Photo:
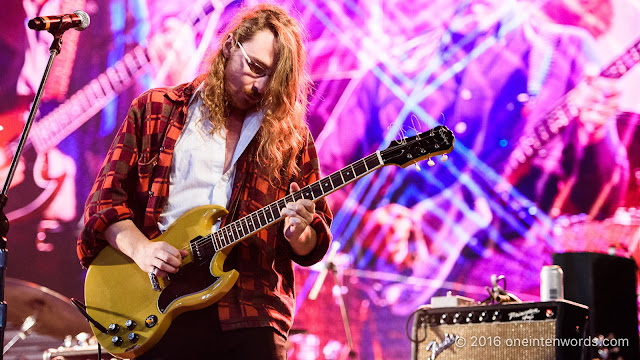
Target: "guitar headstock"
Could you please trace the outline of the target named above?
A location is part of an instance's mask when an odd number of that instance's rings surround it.
[[[381,151],[380,154],[385,165],[389,165],[393,164],[404,168],[419,161],[435,156],[449,153],[453,150],[453,146],[455,139],[451,130],[444,126],[438,126],[430,130],[402,140],[394,140],[387,149]]]

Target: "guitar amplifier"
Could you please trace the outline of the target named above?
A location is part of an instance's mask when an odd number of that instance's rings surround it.
[[[500,359],[504,360],[519,359],[549,360],[554,359],[570,360],[585,359],[587,347],[592,346],[596,340],[588,338],[585,331],[588,320],[588,307],[565,300],[547,302],[523,303],[437,308],[422,307],[415,314],[413,321],[412,340],[412,360],[449,360]]]

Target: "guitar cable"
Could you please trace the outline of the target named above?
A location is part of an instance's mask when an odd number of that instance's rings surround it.
[[[90,316],[86,311],[86,305],[74,298],[69,299],[73,305],[81,312],[86,319],[90,322],[100,331],[105,334],[107,334],[107,329],[102,325]],[[98,341],[98,360],[102,360],[101,351],[101,345]]]

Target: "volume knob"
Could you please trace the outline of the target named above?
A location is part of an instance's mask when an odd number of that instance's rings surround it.
[[[111,323],[108,328],[108,332],[111,334],[116,334],[120,329],[119,325],[114,323]]]
[[[147,317],[145,321],[145,324],[147,328],[151,328],[155,326],[157,323],[158,318],[154,315],[151,315]]]
[[[123,343],[123,339],[121,337],[117,336],[113,336],[112,339],[112,343],[117,346],[119,346]]]
[[[128,340],[132,343],[136,343],[138,341],[139,337],[139,335],[135,333],[132,332],[128,334]]]
[[[135,321],[133,320],[127,320],[125,323],[125,325],[128,330],[132,330],[135,329],[136,325],[137,325]]]

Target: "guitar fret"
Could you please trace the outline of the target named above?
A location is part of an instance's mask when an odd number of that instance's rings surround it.
[[[340,177],[343,185],[344,184],[348,183],[348,182],[345,178],[343,174],[343,171],[338,171],[337,173],[341,174],[340,175]]]
[[[83,89],[75,95],[73,96],[78,96],[77,101],[80,105],[82,110],[85,111],[90,107],[90,102],[87,96],[86,89]],[[72,100],[73,102],[73,98],[72,96]]]
[[[324,177],[326,178],[322,179],[322,189],[325,194],[329,193],[330,192],[334,189],[333,185],[332,185],[330,177]]]
[[[630,52],[631,58],[634,62],[639,62],[640,60],[640,52],[636,47],[632,48]]]
[[[116,91],[121,89],[123,83],[114,67],[111,67],[106,70],[106,75],[113,87]]]
[[[286,204],[285,199],[284,197],[283,199],[281,199],[276,202],[278,207],[278,212],[280,218],[282,215],[281,213],[282,209],[286,208]]]
[[[376,153],[365,158],[365,164],[368,170],[371,170],[375,168],[380,165],[380,161]]]
[[[71,102],[69,107],[68,105],[68,107],[70,110],[69,112],[71,116],[70,117],[65,123],[71,123],[71,119],[74,119],[78,117],[82,114],[83,111],[81,107],[79,104]]]
[[[536,132],[540,138],[541,139],[544,141],[548,140],[550,137],[546,127],[542,125],[541,125],[536,128]]]
[[[103,89],[97,78],[90,82],[90,87],[92,91],[95,98],[99,98],[103,96],[105,94]]]
[[[221,244],[218,232],[212,234],[212,242],[216,251],[219,251],[221,248],[222,250],[222,244]]]
[[[261,226],[258,219],[256,217],[256,213],[254,212],[250,214],[249,213],[248,217],[250,220],[253,227],[253,232],[257,231]]]
[[[225,232],[226,230],[226,237],[225,246],[227,246],[233,243],[234,241],[234,236],[231,231],[232,231],[230,227],[228,226],[227,225]]]
[[[219,238],[221,246],[219,247],[224,248],[227,244],[226,238],[225,236],[225,232],[224,228],[219,230]]]
[[[364,161],[361,160],[356,162],[353,165],[354,169],[354,173],[355,173],[357,177],[359,177],[366,173],[367,171]]]
[[[102,89],[106,96],[114,92],[111,84],[107,76],[104,73],[99,76],[98,77],[98,81],[101,86]]]
[[[334,186],[334,188],[338,188],[344,184],[344,182],[342,176],[341,177],[340,172],[335,172],[329,176],[331,181]]]
[[[257,231],[260,227],[259,221],[257,220],[255,212],[250,214],[249,214],[248,218],[249,218],[250,223],[253,228],[252,231],[253,232]]]
[[[616,70],[617,70],[619,75],[618,76],[624,75],[627,71],[628,69],[625,63],[621,60],[616,63]]]
[[[92,93],[93,95],[96,100],[104,95],[100,86],[100,85],[97,80],[92,80],[89,85],[89,89]]]
[[[245,218],[241,219],[240,220],[240,225],[242,226],[243,230],[244,233],[247,234],[247,235],[251,233],[250,228],[249,229],[248,224]]]
[[[215,242],[217,246],[217,251],[220,251],[224,246],[224,244],[222,242],[222,237],[220,232],[218,230],[215,235]]]
[[[354,164],[350,165],[346,168],[341,171],[343,178],[345,181],[345,183],[350,181],[356,178],[356,177],[353,170],[353,165]]]
[[[279,218],[279,215],[276,216],[276,213],[274,212],[275,206],[275,204],[271,204],[266,208],[268,208],[270,216],[268,218],[269,222],[272,222]]]
[[[313,194],[310,186],[306,186],[300,190],[303,195],[304,200],[305,199],[314,200]]]
[[[137,63],[141,66],[138,67],[141,68],[149,62],[149,60],[146,53],[140,45],[133,50]]]
[[[239,233],[238,228],[235,224],[231,223],[233,224],[230,224],[230,228],[231,226],[232,230],[235,230],[235,232],[234,236],[237,238],[242,238],[241,234]]]
[[[114,67],[116,73],[121,80],[121,83],[125,83],[131,78],[132,74],[129,73],[124,61],[120,59],[120,61],[116,63]]]
[[[267,219],[267,217],[264,209],[260,209],[256,214],[260,222],[261,226],[262,228],[270,223]]]
[[[123,60],[128,70],[131,75],[135,74],[138,70],[139,68],[135,63],[135,59],[132,54],[133,53],[127,53],[123,58]]]
[[[323,191],[322,190],[321,185],[319,181],[316,181],[310,185],[311,191],[313,193],[314,199],[320,198],[320,197],[324,195]]]
[[[236,222],[238,223],[234,223],[238,233],[240,233],[239,234],[238,238],[242,238],[246,237],[249,233],[243,229],[241,222]]]

